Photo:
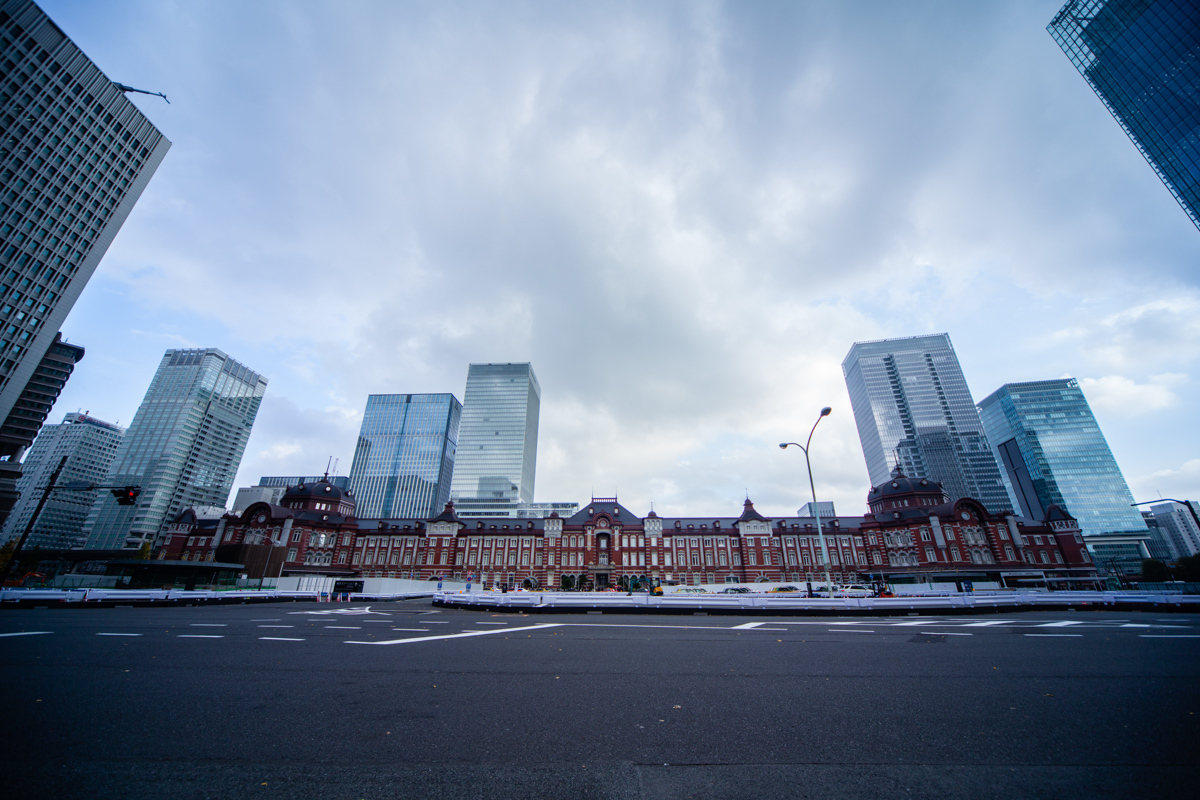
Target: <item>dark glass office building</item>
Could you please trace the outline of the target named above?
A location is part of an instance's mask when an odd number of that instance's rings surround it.
[[[1055,16],[1047,30],[1099,96],[1196,225],[1200,228],[1200,4],[1193,0],[1070,0]]]
[[[463,405],[451,394],[369,394],[350,474],[350,486],[356,498],[356,516],[368,519],[429,519],[441,512],[449,499]]]
[[[1083,535],[1147,532],[1141,513],[1131,506],[1133,498],[1114,457],[1075,378],[1005,384],[978,404],[979,413],[989,441],[993,444],[1024,516],[1040,520],[1051,503],[1064,508],[1077,519]]]

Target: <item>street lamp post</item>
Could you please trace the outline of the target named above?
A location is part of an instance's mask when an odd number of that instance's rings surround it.
[[[821,545],[824,564],[824,570],[826,585],[830,598],[834,597],[834,590],[829,569],[830,560],[826,542],[821,525],[820,515],[815,494],[815,485],[813,479],[809,454],[809,448],[813,434],[820,421],[831,413],[832,409],[828,407],[823,407],[811,430],[804,446],[794,442],[779,443],[780,449],[785,449],[789,446],[795,446],[801,449],[805,456],[808,475],[810,483],[810,489],[813,501],[813,513],[816,519],[817,532]]]

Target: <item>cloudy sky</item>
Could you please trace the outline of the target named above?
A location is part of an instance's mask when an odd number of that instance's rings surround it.
[[[869,482],[839,364],[854,341],[948,331],[977,401],[1005,382],[1077,376],[1137,498],[1200,497],[1200,235],[1044,29],[1062,2],[626,2],[562,3],[243,2],[42,0],[48,13],[112,79],[171,97],[130,97],[175,144],[63,328],[88,350],[52,416],[81,408],[110,421],[130,422],[165,348],[217,346],[271,380],[236,485],[251,485],[259,475],[319,473],[332,455],[347,474],[367,393],[463,392],[468,362],[532,361],[543,388],[536,499],[582,501],[616,492],[633,510],[708,515],[737,513],[746,491],[767,514],[792,513],[808,496],[802,454],[775,444],[804,437],[822,405],[834,407],[812,444],[817,492],[847,514],[862,513]]]

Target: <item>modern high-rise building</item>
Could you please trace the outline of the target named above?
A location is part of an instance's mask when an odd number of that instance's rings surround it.
[[[1190,500],[1185,504],[1174,501],[1165,501],[1150,507],[1150,511],[1162,535],[1171,559],[1177,559],[1197,555],[1200,551],[1200,525],[1197,521],[1197,516],[1200,512],[1200,504]]]
[[[0,0],[0,420],[4,420],[5,435],[0,435],[0,516],[6,514],[15,500],[16,464],[32,436],[22,443],[7,435],[31,422],[24,400],[42,393],[37,387],[39,366],[60,343],[59,328],[171,145],[125,96],[121,86],[108,79],[31,0]],[[32,428],[33,435],[44,420],[44,413]]]
[[[108,492],[100,495],[91,509],[84,531],[89,549],[139,547],[156,536],[164,525],[186,507],[225,506],[268,381],[217,349],[168,349],[117,453],[105,482],[111,485],[138,485],[142,491],[135,506],[120,506]]]
[[[454,472],[462,406],[452,394],[369,394],[350,474],[350,486],[356,500],[356,517],[370,519],[430,519],[440,513],[450,496],[451,479]]]
[[[1060,506],[1075,517],[1084,536],[1123,533],[1147,533],[1140,511],[1132,507],[1133,497],[1077,381],[1073,377],[1042,381],[1005,384],[977,405],[989,441],[993,447],[1024,516],[1040,521],[1051,504]]]
[[[872,485],[881,486],[891,479],[892,472],[898,467],[905,475],[937,481],[951,498],[970,497],[979,500],[994,513],[1013,508],[948,334],[940,334],[854,343],[842,365]]]
[[[67,460],[55,485],[69,490],[51,492],[25,544],[25,548],[69,549],[83,544],[81,532],[97,494],[97,490],[85,491],[79,487],[103,484],[126,429],[81,413],[67,413],[62,424],[44,426],[26,455],[23,464],[23,475],[17,486],[21,497],[0,534],[0,542],[19,537],[29,523],[42,494],[35,489],[48,485],[49,478],[65,456]]]
[[[1194,0],[1068,0],[1046,28],[1107,107],[1192,220],[1200,228],[1200,72],[1200,5]]]
[[[517,516],[518,509],[533,503],[541,388],[530,363],[469,364],[458,449],[451,492],[459,517],[488,516]]]

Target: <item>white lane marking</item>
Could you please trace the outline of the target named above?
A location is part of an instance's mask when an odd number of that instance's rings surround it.
[[[732,627],[731,630],[747,630],[757,628],[768,623],[764,622],[749,622],[751,623],[746,623]]]
[[[223,635],[190,634],[181,634],[176,637],[179,638],[204,638],[209,639],[224,638]]]
[[[209,623],[191,623],[190,626],[195,627],[227,627],[227,624]]]
[[[912,621],[897,623],[892,623],[892,626],[923,626],[940,624],[940,621],[934,621],[922,620],[920,621]]]
[[[928,631],[919,631],[920,634],[948,636],[972,636],[972,633],[956,632]]]
[[[1200,638],[1200,635],[1176,634],[1139,634],[1139,638],[1166,638],[1170,639],[1177,638],[1187,638],[1191,639]]]
[[[985,627],[1003,625],[1012,624],[1014,620],[994,620],[992,621],[968,623],[961,627]]]
[[[259,640],[280,641],[304,641],[307,639],[301,638],[275,637],[259,637],[258,636]]]
[[[294,628],[294,625],[260,625],[257,627],[264,628],[273,629],[290,628]]]
[[[144,635],[140,633],[99,632],[95,634],[98,636],[130,637],[139,637]]]
[[[253,619],[249,621],[256,622],[277,622],[282,621],[278,618],[272,618],[268,619]],[[308,613],[306,612],[292,612],[295,613]]]
[[[1127,623],[1119,626],[1121,628],[1149,628],[1153,626],[1146,624],[1141,624]]]
[[[395,631],[406,632],[429,632],[431,629],[424,628],[420,629],[406,628],[392,628],[391,630]]]
[[[831,632],[835,631],[839,632],[862,633],[873,633],[876,631],[864,629],[840,628],[829,628],[826,632]]]
[[[338,626],[326,625],[323,629],[349,630],[361,630],[361,626]]]
[[[1062,638],[1073,637],[1078,638],[1084,636],[1081,634],[1048,634],[1026,633],[1022,636],[1031,637],[1047,637]]]
[[[764,631],[783,632],[790,632],[790,628],[773,628],[761,627],[752,630]]]
[[[1040,624],[1034,627],[1044,628],[1047,627],[1065,627],[1083,624],[1082,622],[1076,621],[1060,621],[1054,622]]]
[[[835,621],[824,624],[831,625],[855,625],[874,624],[864,621]]]
[[[38,635],[51,634],[54,632],[48,631],[31,631],[27,632],[17,632],[0,634],[0,637],[10,637],[23,636]]]
[[[424,624],[450,624],[450,621],[446,620],[430,620],[423,623]]]
[[[501,626],[509,624],[505,622],[485,622],[481,621],[474,624],[481,625],[490,625]]]
[[[413,637],[375,642],[371,641],[346,641],[347,644],[382,645],[389,645],[450,639],[532,630],[539,630],[562,626],[557,622],[523,627],[498,629],[478,631],[474,630],[457,634],[439,635],[427,637]]]

